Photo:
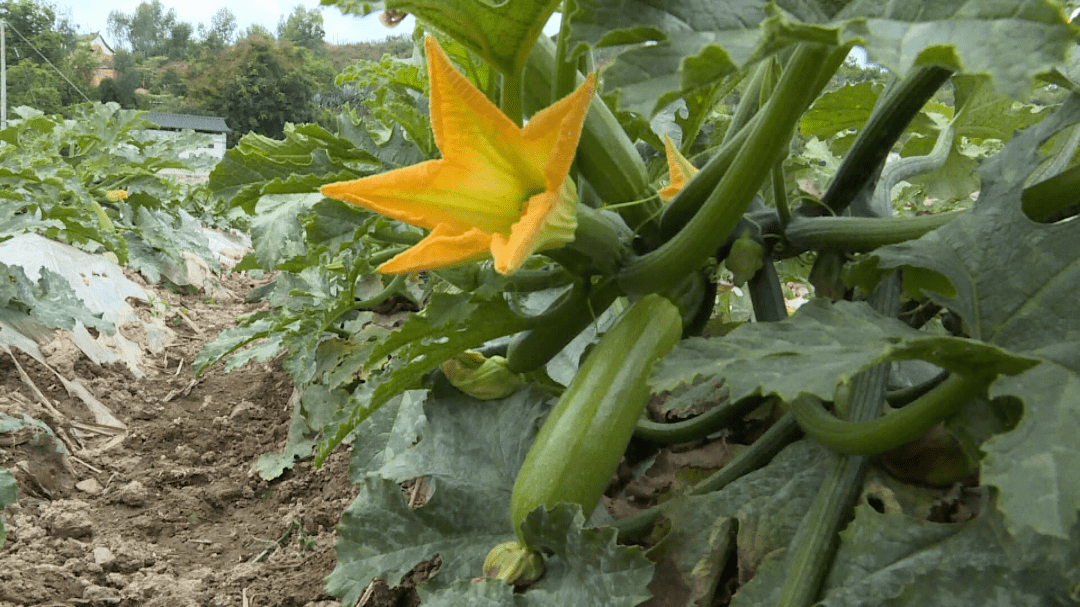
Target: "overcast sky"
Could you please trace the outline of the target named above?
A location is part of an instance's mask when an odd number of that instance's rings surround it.
[[[278,20],[291,14],[295,6],[302,4],[309,9],[321,9],[323,14],[326,43],[337,44],[384,39],[392,35],[412,33],[413,21],[411,16],[396,28],[388,29],[379,22],[376,13],[364,18],[342,15],[337,7],[320,7],[318,0],[229,0],[212,2],[208,0],[162,0],[161,4],[168,10],[174,8],[178,20],[190,23],[196,30],[199,23],[209,26],[213,14],[222,8],[227,8],[235,15],[238,25],[238,33],[243,32],[253,23],[261,24],[276,35]],[[82,34],[100,32],[109,44],[116,47],[118,43],[108,35],[107,19],[110,12],[116,10],[131,15],[142,0],[55,0],[56,7],[62,11],[69,8],[77,31]]]

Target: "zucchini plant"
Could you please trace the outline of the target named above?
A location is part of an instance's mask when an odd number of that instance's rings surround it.
[[[211,185],[237,213],[250,214],[256,251],[248,266],[280,273],[264,293],[272,308],[204,349],[197,366],[280,354],[301,393],[285,453],[260,469],[270,479],[299,457],[324,458],[343,442],[350,446],[357,497],[341,518],[337,568],[326,580],[328,593],[351,605],[375,577],[395,587],[424,561],[436,572],[415,585],[421,605],[1067,605],[1080,603],[1080,315],[1080,225],[1076,184],[1080,109],[1073,50],[1079,34],[1054,0],[1006,4],[985,0],[890,3],[807,1],[711,3],[588,0],[477,2],[323,0],[346,12],[405,11],[417,16],[415,59],[358,65],[349,69],[397,109],[341,117],[336,133],[311,125],[294,125],[282,142],[247,136],[212,174]],[[470,379],[469,394],[509,396],[484,401],[458,390],[439,365],[461,356],[500,368]],[[390,329],[377,322],[381,305],[396,301],[416,309]],[[421,500],[405,498],[399,484],[424,478]],[[695,453],[694,465],[672,472],[677,453]],[[543,29],[557,11],[558,32]]]

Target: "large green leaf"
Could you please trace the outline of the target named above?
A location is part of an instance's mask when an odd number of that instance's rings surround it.
[[[536,420],[545,408],[546,397],[535,391],[523,391],[499,401],[478,401],[465,396],[444,384],[425,402],[425,421],[419,429],[420,443],[391,457],[377,470],[370,470],[360,484],[362,492],[345,512],[339,530],[338,565],[327,580],[327,590],[347,603],[359,597],[373,577],[385,577],[392,587],[417,564],[440,554],[442,563],[437,577],[443,582],[479,576],[483,559],[492,547],[514,536],[509,514],[509,496],[514,478],[535,433]],[[426,476],[432,492],[429,500],[420,508],[409,509],[398,482]],[[356,442],[375,439],[377,445],[385,444],[383,424],[369,428],[359,427]],[[488,479],[476,485],[474,478]]]
[[[1080,507],[1080,380],[1080,374],[1053,363],[1048,362],[1017,377],[1005,378],[994,387],[993,395],[1015,395],[1026,403],[1024,416],[1013,431],[993,437],[981,446],[986,455],[982,463],[982,481],[1001,488],[999,502],[1002,510],[1008,515],[1007,522],[1014,535],[1026,526],[1041,534],[1066,538],[1070,528],[1077,524]]]
[[[420,441],[412,448],[399,453],[378,470],[379,476],[400,482],[421,476],[435,477],[442,485],[448,483],[471,489],[479,500],[492,504],[501,503],[509,504],[510,490],[531,443],[536,422],[547,408],[549,398],[539,390],[530,389],[519,391],[509,397],[495,401],[480,401],[467,396],[440,379],[425,404],[423,413],[426,423],[420,431]],[[509,530],[509,509],[499,514]],[[516,432],[507,430],[511,428],[522,428]]]
[[[384,577],[394,586],[417,564],[438,555],[442,561],[437,574],[417,587],[425,604],[554,605],[632,605],[649,597],[644,588],[652,576],[652,566],[639,549],[615,546],[613,530],[586,530],[580,508],[561,507],[549,512],[533,512],[522,527],[532,542],[553,551],[545,578],[523,595],[514,595],[506,584],[487,581],[474,588],[470,580],[481,574],[481,565],[490,548],[515,538],[509,515],[510,494],[517,472],[536,433],[537,421],[547,407],[548,396],[530,388],[498,401],[480,401],[467,397],[440,380],[425,403],[422,419],[416,411],[399,413],[394,422],[360,427],[355,443],[368,453],[361,458],[377,470],[369,470],[361,482],[361,493],[344,514],[339,528],[338,565],[327,581],[327,590],[347,603],[360,595],[373,577]],[[432,491],[430,499],[421,507],[410,510],[397,482],[424,476]],[[408,436],[418,431],[420,438],[414,447],[398,451]]]
[[[372,415],[358,430],[356,437],[351,441],[352,445],[349,475],[351,481],[358,484],[367,476],[376,475],[386,478],[393,478],[383,472],[383,468],[415,445],[427,423],[423,408],[427,395],[425,391],[415,390],[404,392]],[[412,478],[418,475],[412,474],[405,477]]]
[[[1055,571],[1050,562],[1018,561],[1010,556],[1008,543],[1003,541],[995,526],[995,512],[985,512],[975,520],[960,524],[937,523],[916,519],[899,512],[880,512],[863,502],[855,511],[855,519],[841,534],[840,547],[825,585],[821,604],[830,607],[869,607],[911,605],[939,606],[954,605],[1035,605],[1065,604],[1069,588],[1061,570]]]
[[[522,525],[523,533],[533,545],[540,546],[550,555],[545,560],[546,570],[543,577],[524,592],[514,592],[512,587],[501,581],[489,579],[460,579],[449,582],[421,584],[417,589],[424,606],[436,606],[549,607],[555,605],[587,605],[591,607],[621,607],[640,604],[651,597],[647,587],[653,574],[653,565],[640,548],[620,546],[615,542],[615,532],[612,528],[584,529],[584,518],[579,507],[561,504],[549,511],[537,511],[528,515]]]
[[[260,197],[255,206],[255,213],[251,220],[251,228],[252,242],[261,267],[268,270],[275,270],[280,262],[291,257],[303,255],[307,247],[304,230],[300,224],[299,216],[307,212],[323,198],[320,193],[309,194],[273,194]]]
[[[931,299],[959,314],[970,336],[1019,352],[1041,354],[1075,371],[1080,371],[1080,351],[1062,345],[1080,340],[1080,319],[1074,314],[1075,294],[1080,288],[1080,246],[1075,222],[1041,224],[1032,222],[1022,213],[1021,200],[1025,179],[1039,164],[1038,146],[1054,132],[1080,120],[1080,99],[1073,97],[1054,116],[1018,136],[999,154],[987,162],[981,172],[983,189],[973,210],[950,224],[914,241],[879,249],[852,268],[851,279],[864,286],[875,282],[881,272],[900,267],[908,268],[906,288],[926,293]]]
[[[584,529],[585,519],[580,507],[562,504],[548,511],[539,509],[527,515],[522,524],[522,534],[526,542],[554,555],[546,560],[545,576],[525,593],[525,600],[522,604],[529,607],[545,607],[551,605],[587,605],[599,607],[618,607],[638,604],[650,598],[647,587],[653,575],[653,565],[639,547],[625,547],[616,544],[616,532],[613,528]]]
[[[1037,539],[1032,546],[1024,546],[1001,532],[1001,514],[995,510],[989,491],[983,491],[981,500],[977,500],[975,520],[959,523],[937,523],[904,511],[902,504],[917,499],[929,505],[936,496],[924,488],[907,487],[893,480],[868,487],[856,506],[854,518],[840,534],[839,547],[822,586],[818,604],[830,607],[874,607],[978,605],[1069,605],[1067,598],[1079,570],[1075,561],[1080,550],[1074,543],[1080,527],[1073,529],[1072,541]],[[730,605],[734,607],[763,607],[775,605],[788,570],[782,554],[765,562],[750,581],[741,587]],[[892,492],[892,486],[906,495]]]
[[[909,288],[954,311],[963,319],[965,330],[976,338],[1018,353],[1051,361],[1018,377],[1001,381],[994,388],[994,394],[1013,394],[1024,400],[1025,415],[1017,429],[983,445],[988,457],[987,479],[1001,488],[1004,495],[1001,506],[1011,531],[1028,527],[1059,538],[1078,519],[1080,478],[1076,473],[1076,435],[1067,429],[1076,427],[1080,408],[1074,392],[1080,368],[1080,316],[1075,313],[1076,295],[1080,290],[1080,240],[1076,220],[1049,224],[1032,223],[1022,212],[1021,199],[1026,178],[1040,164],[1039,146],[1054,133],[1080,120],[1080,99],[1073,97],[1053,116],[1013,138],[1001,153],[986,162],[981,173],[983,189],[972,212],[918,240],[879,249],[852,269],[851,278],[865,286],[874,282],[883,270],[904,267]],[[1051,492],[1031,508],[1031,488],[1036,486]]]
[[[236,146],[229,150],[210,174],[209,187],[213,192],[229,201],[232,206],[241,206],[252,212],[252,206],[262,193],[291,193],[314,192],[324,183],[358,177],[369,173],[380,166],[378,158],[365,149],[342,137],[332,134],[317,124],[287,125],[283,141],[252,133],[245,135]]]
[[[664,540],[662,556],[676,564],[694,599],[700,599],[722,573],[717,564],[729,547],[724,545],[723,537],[735,523],[739,577],[744,581],[752,578],[761,567],[778,560],[782,564],[784,553],[822,482],[830,461],[835,456],[812,441],[803,440],[795,443],[780,452],[768,465],[733,482],[720,491],[697,496],[679,497],[666,513],[671,522],[669,536]]]
[[[894,361],[920,359],[960,373],[993,369],[1001,373],[1016,373],[1031,367],[1036,362],[977,341],[945,336],[934,336],[914,330],[905,324],[876,313],[866,304],[841,301],[834,304],[824,299],[816,299],[803,306],[790,318],[774,323],[748,323],[721,338],[693,338],[680,342],[669,356],[658,364],[652,378],[653,384],[660,389],[670,389],[699,377],[721,376],[725,379],[733,401],[756,393],[775,394],[788,401],[804,391],[832,401],[836,384],[875,364]]]
[[[505,75],[519,75],[533,43],[558,5],[559,0],[542,0],[491,2],[479,2],[472,0],[387,0],[383,2],[371,2],[363,0],[319,0],[322,5],[336,5],[343,13],[365,15],[380,7],[410,13],[463,44]]]
[[[649,116],[683,94],[702,88],[784,46],[801,41],[860,44],[866,48],[870,60],[903,76],[914,66],[929,63],[946,65],[967,73],[989,74],[1001,89],[1018,96],[1034,76],[1064,63],[1066,53],[1077,38],[1058,8],[1048,1],[1002,2],[995,0],[945,0],[928,5],[920,0],[906,0],[884,3],[874,0],[839,2],[832,0],[736,0],[720,3],[703,3],[692,0],[629,0],[613,3],[596,0],[578,0],[579,9],[572,17],[572,40],[596,46],[630,45],[605,73],[605,90],[619,90],[619,105]]]
[[[349,508],[344,511],[338,530],[337,565],[326,581],[327,592],[348,604],[354,604],[374,577],[384,577],[391,586],[397,586],[406,574],[421,562],[440,556],[442,561],[437,577],[453,579],[470,578],[479,575],[484,557],[492,547],[511,538],[513,534],[509,521],[508,506],[502,508],[480,499],[479,494],[470,487],[436,481],[431,482],[432,497],[422,506],[411,510],[397,482],[371,476],[360,483],[360,493]]]
[[[817,137],[824,140],[849,129],[861,129],[869,118],[883,87],[875,82],[868,81],[855,84],[849,84],[834,90],[824,93],[802,117],[799,124],[800,134],[804,137]]]

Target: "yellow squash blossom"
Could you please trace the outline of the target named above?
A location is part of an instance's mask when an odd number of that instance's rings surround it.
[[[106,199],[112,202],[118,202],[127,198],[129,193],[125,190],[110,190],[106,192]]]
[[[681,154],[669,137],[665,135],[664,140],[670,179],[670,184],[657,192],[664,203],[668,203],[699,170]]]
[[[404,273],[450,266],[491,256],[497,271],[506,275],[516,271],[533,252],[573,242],[576,225],[577,194],[568,176],[586,114],[597,83],[593,74],[575,92],[531,117],[525,127],[518,127],[456,70],[433,37],[426,38],[430,87],[430,111],[435,142],[443,158],[357,180],[325,185],[322,194],[431,231],[422,241],[379,267],[381,273]]]

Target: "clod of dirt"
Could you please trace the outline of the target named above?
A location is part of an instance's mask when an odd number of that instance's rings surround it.
[[[79,376],[87,388],[128,427],[119,434],[86,433],[61,420],[59,429],[79,438],[71,443],[72,500],[30,489],[29,475],[18,471],[19,501],[2,512],[9,535],[0,552],[0,607],[55,604],[132,607],[223,606],[257,605],[261,607],[328,607],[341,605],[325,593],[323,580],[336,566],[334,526],[358,491],[348,480],[349,453],[339,450],[317,472],[305,460],[276,482],[267,482],[250,472],[259,456],[283,448],[289,427],[292,382],[279,363],[250,363],[226,375],[215,365],[195,379],[190,365],[201,347],[238,318],[259,311],[265,304],[209,301],[203,296],[150,287],[163,309],[192,311],[186,317],[203,331],[199,334],[184,323],[177,329],[184,335],[146,365],[146,378],[136,378],[124,364],[98,365],[85,358],[65,358],[61,365]],[[18,361],[60,413],[86,425],[85,406],[71,398],[49,369],[20,353]],[[11,358],[0,359],[0,397],[20,406],[40,401],[20,379]],[[0,450],[0,466],[14,470],[16,462],[31,459],[26,444]],[[256,282],[241,273],[221,278],[232,292],[246,293]],[[303,531],[278,541],[295,519]],[[71,349],[54,349],[54,356],[72,356]],[[144,305],[135,311],[148,317],[154,312]],[[266,551],[260,563],[251,560]]]

